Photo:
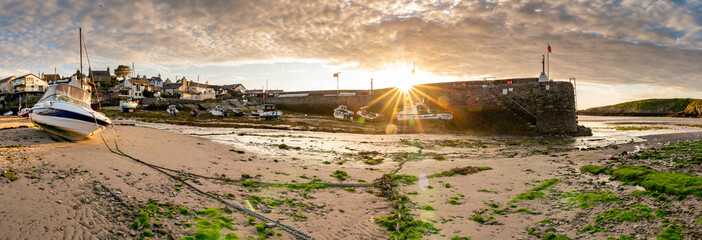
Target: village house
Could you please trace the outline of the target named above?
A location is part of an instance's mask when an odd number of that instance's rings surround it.
[[[31,99],[37,99],[41,97],[44,93],[48,87],[48,84],[42,79],[31,73],[18,77],[12,76],[0,80],[0,95],[4,96],[10,94],[14,102],[20,97],[28,97]]]
[[[92,92],[92,87],[85,78],[82,79],[78,77],[78,73],[74,74],[69,78],[66,78],[56,81],[57,85],[59,83],[66,83],[80,88],[88,92]]]
[[[238,93],[242,94],[245,93],[246,89],[242,84],[231,84],[227,85],[220,85],[222,86],[216,85],[208,85],[212,88],[215,89],[217,98],[222,98],[227,97],[231,95],[230,91],[234,93]]]
[[[97,70],[93,70],[89,69],[89,73],[90,79],[92,79],[97,87],[104,86],[109,86],[112,80],[112,76],[110,73],[110,69],[108,66],[105,71]]]
[[[150,85],[154,87],[158,87],[159,89],[164,87],[164,82],[161,78],[161,74],[157,74],[159,75],[156,77],[151,77],[149,81],[150,81]]]
[[[189,100],[196,100],[201,101],[216,98],[215,90],[207,84],[203,84],[191,81],[187,81],[187,79],[183,78],[179,80],[175,83],[165,85],[162,90],[163,94],[170,95],[174,95],[178,94],[180,99]]]
[[[31,73],[11,80],[12,90],[13,93],[24,92],[36,92],[42,94],[48,88],[48,83],[35,75]]]
[[[117,93],[118,97],[122,98],[126,98],[139,99],[145,98],[144,94],[144,90],[152,91],[149,80],[144,76],[139,76],[139,75],[135,78],[128,79],[122,81],[108,91]]]
[[[11,93],[12,88],[11,81],[16,78],[15,76],[11,76],[6,78],[0,79],[0,95],[5,95],[3,94]]]
[[[60,74],[43,74],[42,77],[42,79],[48,83],[50,85],[54,84],[63,77],[60,76]]]

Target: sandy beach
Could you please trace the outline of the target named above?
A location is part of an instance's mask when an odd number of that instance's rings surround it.
[[[530,137],[490,137],[455,134],[420,134],[372,135],[248,128],[208,128],[122,120],[102,134],[109,147],[115,149],[115,141],[121,151],[144,162],[180,172],[169,172],[185,182],[180,181],[127,157],[111,153],[99,134],[77,142],[67,142],[33,127],[26,119],[3,117],[0,122],[0,169],[5,173],[16,171],[0,178],[0,239],[177,239],[205,232],[201,221],[225,223],[216,229],[222,237],[268,236],[272,238],[294,239],[293,235],[255,219],[189,187],[220,196],[224,201],[239,205],[304,232],[317,239],[387,239],[392,232],[374,220],[393,215],[397,202],[383,195],[377,186],[352,187],[334,186],[307,190],[273,184],[304,183],[312,181],[357,184],[372,183],[386,174],[415,177],[406,183],[395,182],[395,192],[409,198],[403,206],[414,219],[432,225],[436,230],[421,230],[423,239],[450,239],[457,236],[475,239],[538,239],[550,233],[576,239],[603,239],[625,235],[638,239],[653,239],[672,225],[681,226],[685,239],[699,239],[701,226],[700,197],[691,196],[679,199],[672,195],[660,194],[673,201],[659,201],[648,196],[634,196],[633,192],[645,188],[609,179],[609,175],[594,175],[582,172],[580,168],[588,164],[614,166],[630,160],[628,154],[659,147],[671,141],[700,141],[702,130],[641,136],[634,140],[606,143],[587,147],[587,142],[607,142],[596,136],[586,139]],[[603,212],[611,208],[635,209],[638,202],[654,210],[666,211],[661,217],[635,222],[598,222],[594,220]],[[605,190],[620,199],[614,202],[593,202],[591,207],[581,208],[577,196]],[[453,175],[440,173],[468,167],[480,167],[481,171]],[[692,171],[676,171],[700,177],[698,165],[690,164]],[[543,198],[521,199],[522,194],[540,192]],[[139,221],[139,213],[148,212],[148,226]],[[589,224],[607,231],[583,231]],[[661,171],[660,163],[640,162]]]

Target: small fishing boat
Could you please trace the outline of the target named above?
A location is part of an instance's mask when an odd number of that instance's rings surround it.
[[[121,100],[120,103],[121,110],[124,112],[133,112],[135,108],[136,109],[138,105],[138,101],[131,100],[133,99],[131,98],[130,98],[126,100]]]
[[[264,104],[263,106],[258,112],[259,117],[261,117],[267,120],[274,118],[278,118],[281,117],[282,113],[281,111],[277,110],[274,104]]]
[[[412,120],[417,121],[440,121],[447,122],[453,120],[453,115],[449,113],[432,113],[426,106],[421,103],[416,103],[413,105],[405,106],[402,111],[398,112],[396,116],[399,122],[408,122]]]
[[[110,119],[100,112],[95,111],[90,108],[91,96],[88,92],[78,87],[67,84],[50,85],[42,97],[32,108],[29,113],[30,120],[38,127],[46,131],[60,136],[69,140],[74,141],[84,138],[102,130],[112,123]]]
[[[370,107],[366,106],[363,106],[365,107],[361,107],[356,113],[357,116],[364,119],[364,121],[376,121],[381,119],[385,116],[383,114],[375,113],[369,111],[368,108]]]
[[[170,117],[171,116],[176,116],[178,113],[179,112],[175,105],[169,105],[167,109],[167,111]]]
[[[354,112],[350,110],[347,109],[349,108],[345,105],[340,105],[335,109],[334,110],[334,117],[338,120],[344,120],[353,121],[354,117]]]
[[[216,107],[209,111],[212,115],[217,116],[221,116],[225,117],[229,115],[228,114],[227,109],[220,105],[217,105]]]

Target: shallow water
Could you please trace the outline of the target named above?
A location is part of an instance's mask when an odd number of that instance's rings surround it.
[[[575,146],[580,148],[604,146],[615,144],[621,144],[631,142],[641,142],[645,141],[642,137],[654,135],[679,133],[702,132],[702,118],[683,118],[661,117],[639,117],[617,116],[578,116],[580,125],[583,125],[592,129],[593,136],[585,137],[577,137]],[[645,127],[654,127],[654,129],[646,130],[621,130],[613,129],[618,126]]]
[[[505,140],[527,141],[531,139],[544,139],[544,137],[479,136],[464,134],[410,134],[376,135],[267,129],[237,128],[215,128],[175,125],[157,123],[135,122],[135,126],[140,126],[170,131],[183,134],[202,137],[237,148],[277,156],[285,156],[292,157],[296,156],[317,157],[321,159],[327,159],[345,154],[353,154],[363,151],[377,151],[383,153],[417,151],[416,147],[400,144],[401,140],[416,140],[425,144],[443,140],[476,141],[501,143]],[[592,128],[593,136],[575,138],[573,143],[566,144],[566,147],[575,148],[606,147],[606,146],[645,141],[643,137],[653,135],[677,133],[702,132],[702,119],[655,117],[619,117],[597,116],[579,116],[579,124]],[[649,130],[616,130],[616,126],[657,127]],[[298,148],[306,151],[281,151],[280,144],[285,144],[291,149]],[[133,121],[118,120],[117,123],[132,123]],[[477,154],[485,154],[485,152],[473,151]],[[691,125],[700,125],[696,127]]]

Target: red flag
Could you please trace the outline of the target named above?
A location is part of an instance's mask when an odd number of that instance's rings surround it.
[[[334,77],[338,77],[339,73],[336,73],[332,76]]]
[[[552,51],[551,52],[551,47],[549,43],[548,48],[548,52],[551,53]]]

